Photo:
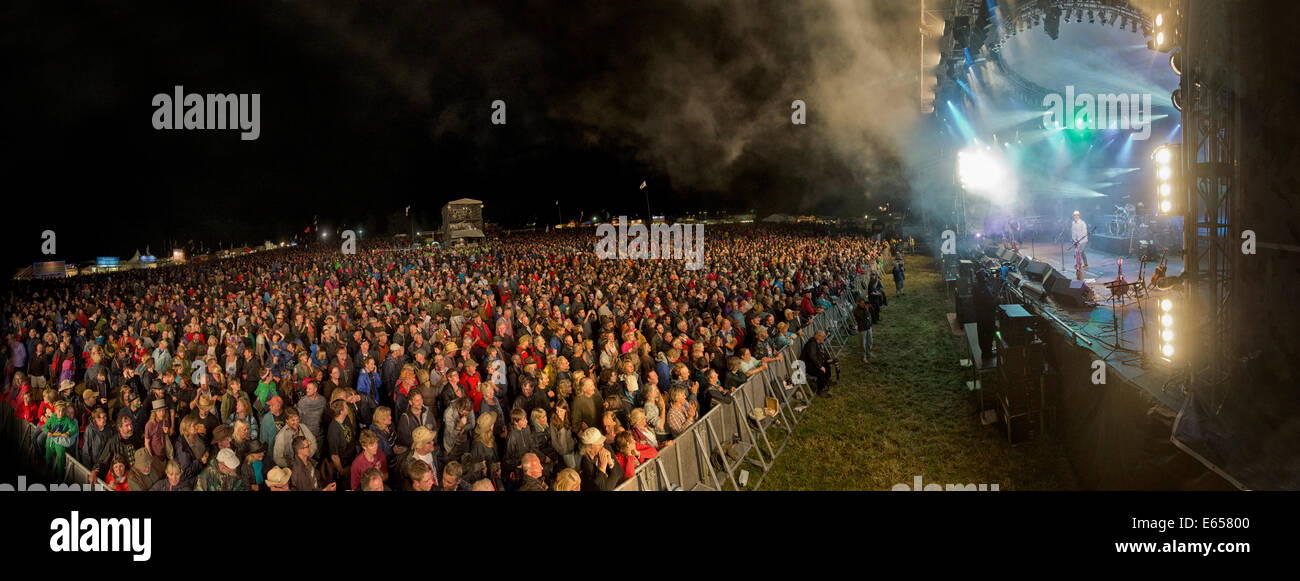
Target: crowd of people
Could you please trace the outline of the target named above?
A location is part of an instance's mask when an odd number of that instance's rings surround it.
[[[868,357],[870,321],[879,321],[886,266],[902,293],[902,258],[889,243],[859,234],[787,227],[709,228],[704,269],[687,270],[682,261],[599,260],[593,250],[595,236],[581,231],[519,234],[463,250],[395,249],[391,241],[369,241],[351,255],[323,245],[267,251],[232,259],[122,273],[13,283],[4,297],[4,397],[21,418],[39,427],[48,463],[59,473],[69,453],[113,490],[611,490],[753,375],[767,368],[832,298],[846,292],[863,299],[854,315]],[[822,395],[829,396],[827,368],[816,336],[804,353]]]

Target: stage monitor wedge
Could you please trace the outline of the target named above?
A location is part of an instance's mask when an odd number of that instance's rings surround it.
[[[1088,288],[1083,281],[1074,280],[1070,280],[1068,285],[1059,284],[1050,292],[1057,303],[1063,306],[1074,307],[1083,307],[1087,306],[1085,298]]]
[[[1038,282],[1042,282],[1052,268],[1048,263],[1035,260],[1030,260],[1027,266],[1023,270],[1031,280]]]
[[[1044,289],[1050,293],[1055,292],[1056,287],[1068,287],[1070,279],[1061,274],[1060,272],[1053,268],[1049,267],[1049,271],[1044,279],[1043,284]]]

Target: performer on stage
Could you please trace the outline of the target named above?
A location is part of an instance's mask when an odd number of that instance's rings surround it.
[[[1019,220],[1012,213],[1004,224],[1004,241],[1012,248],[1018,250],[1018,241],[1020,237],[1021,226]]]
[[[1083,263],[1083,267],[1088,267],[1088,260],[1085,251],[1087,243],[1088,231],[1087,224],[1080,218],[1080,211],[1073,211],[1073,219],[1070,230],[1072,239],[1077,245],[1076,253],[1078,251]]]

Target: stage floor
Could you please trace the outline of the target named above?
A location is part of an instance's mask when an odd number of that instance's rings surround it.
[[[1170,366],[1157,356],[1159,347],[1156,318],[1158,311],[1157,301],[1163,296],[1171,296],[1175,291],[1149,288],[1145,297],[1111,300],[1111,292],[1104,284],[1118,279],[1119,256],[1098,250],[1088,249],[1089,267],[1084,270],[1084,280],[1092,289],[1098,305],[1094,307],[1075,307],[1058,304],[1052,297],[1042,301],[1043,289],[1042,284],[1026,280],[1022,288],[1027,296],[1045,306],[1065,324],[1084,338],[1075,340],[1094,352],[1116,371],[1174,411],[1181,408],[1184,397],[1179,388],[1165,387],[1172,375]],[[1031,243],[1020,247],[1021,254],[1049,264],[1072,281],[1075,277],[1074,254],[1067,251],[1063,258],[1059,245],[1050,242],[1045,244]],[[1123,261],[1124,280],[1131,282],[1138,280],[1140,273],[1148,284],[1157,264],[1147,263],[1144,271],[1135,257]],[[1173,275],[1182,272],[1181,258],[1171,255],[1167,259],[1168,274]],[[1144,326],[1144,319],[1151,323]],[[1143,343],[1144,329],[1147,334]]]

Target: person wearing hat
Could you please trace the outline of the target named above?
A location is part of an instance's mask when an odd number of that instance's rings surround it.
[[[201,394],[196,400],[194,411],[190,414],[195,418],[197,424],[203,425],[203,433],[205,436],[205,443],[210,443],[206,437],[212,435],[217,427],[222,424],[217,414],[213,409],[213,402],[211,397],[206,394]]]
[[[145,401],[134,391],[128,389],[127,401],[127,405],[125,409],[119,413],[131,417],[133,424],[133,430],[136,435],[136,445],[142,448],[146,424],[150,420],[151,410],[145,406]]]
[[[156,399],[151,402],[150,407],[151,416],[144,429],[145,436],[143,449],[154,458],[164,465],[168,457],[167,445],[171,431],[165,401],[160,399]]]
[[[599,428],[591,427],[583,431],[580,438],[582,449],[580,456],[580,479],[582,483],[582,491],[605,491],[612,490],[619,484],[621,473],[617,468],[611,452],[604,445],[606,439]]]
[[[129,491],[150,491],[159,479],[159,471],[155,465],[155,459],[145,447],[135,450],[132,466],[127,475],[127,485]],[[165,458],[161,465],[166,466]]]
[[[195,490],[204,491],[240,491],[248,489],[246,482],[238,476],[238,471],[240,464],[239,459],[233,450],[229,448],[223,448],[216,454],[215,461],[209,464],[199,475],[195,485]]]
[[[239,476],[248,486],[252,490],[260,490],[267,476],[266,466],[270,464],[265,461],[265,454],[267,450],[267,446],[259,440],[254,440],[249,443],[244,460],[239,469]]]
[[[290,468],[276,467],[271,469],[266,476],[265,483],[268,490],[273,491],[289,491],[292,472]]]
[[[216,455],[222,450],[226,449],[230,449],[235,452],[233,445],[233,429],[225,425],[218,425],[212,432],[208,448],[210,455],[208,462],[209,466],[217,461]],[[238,458],[238,453],[235,457]]]

